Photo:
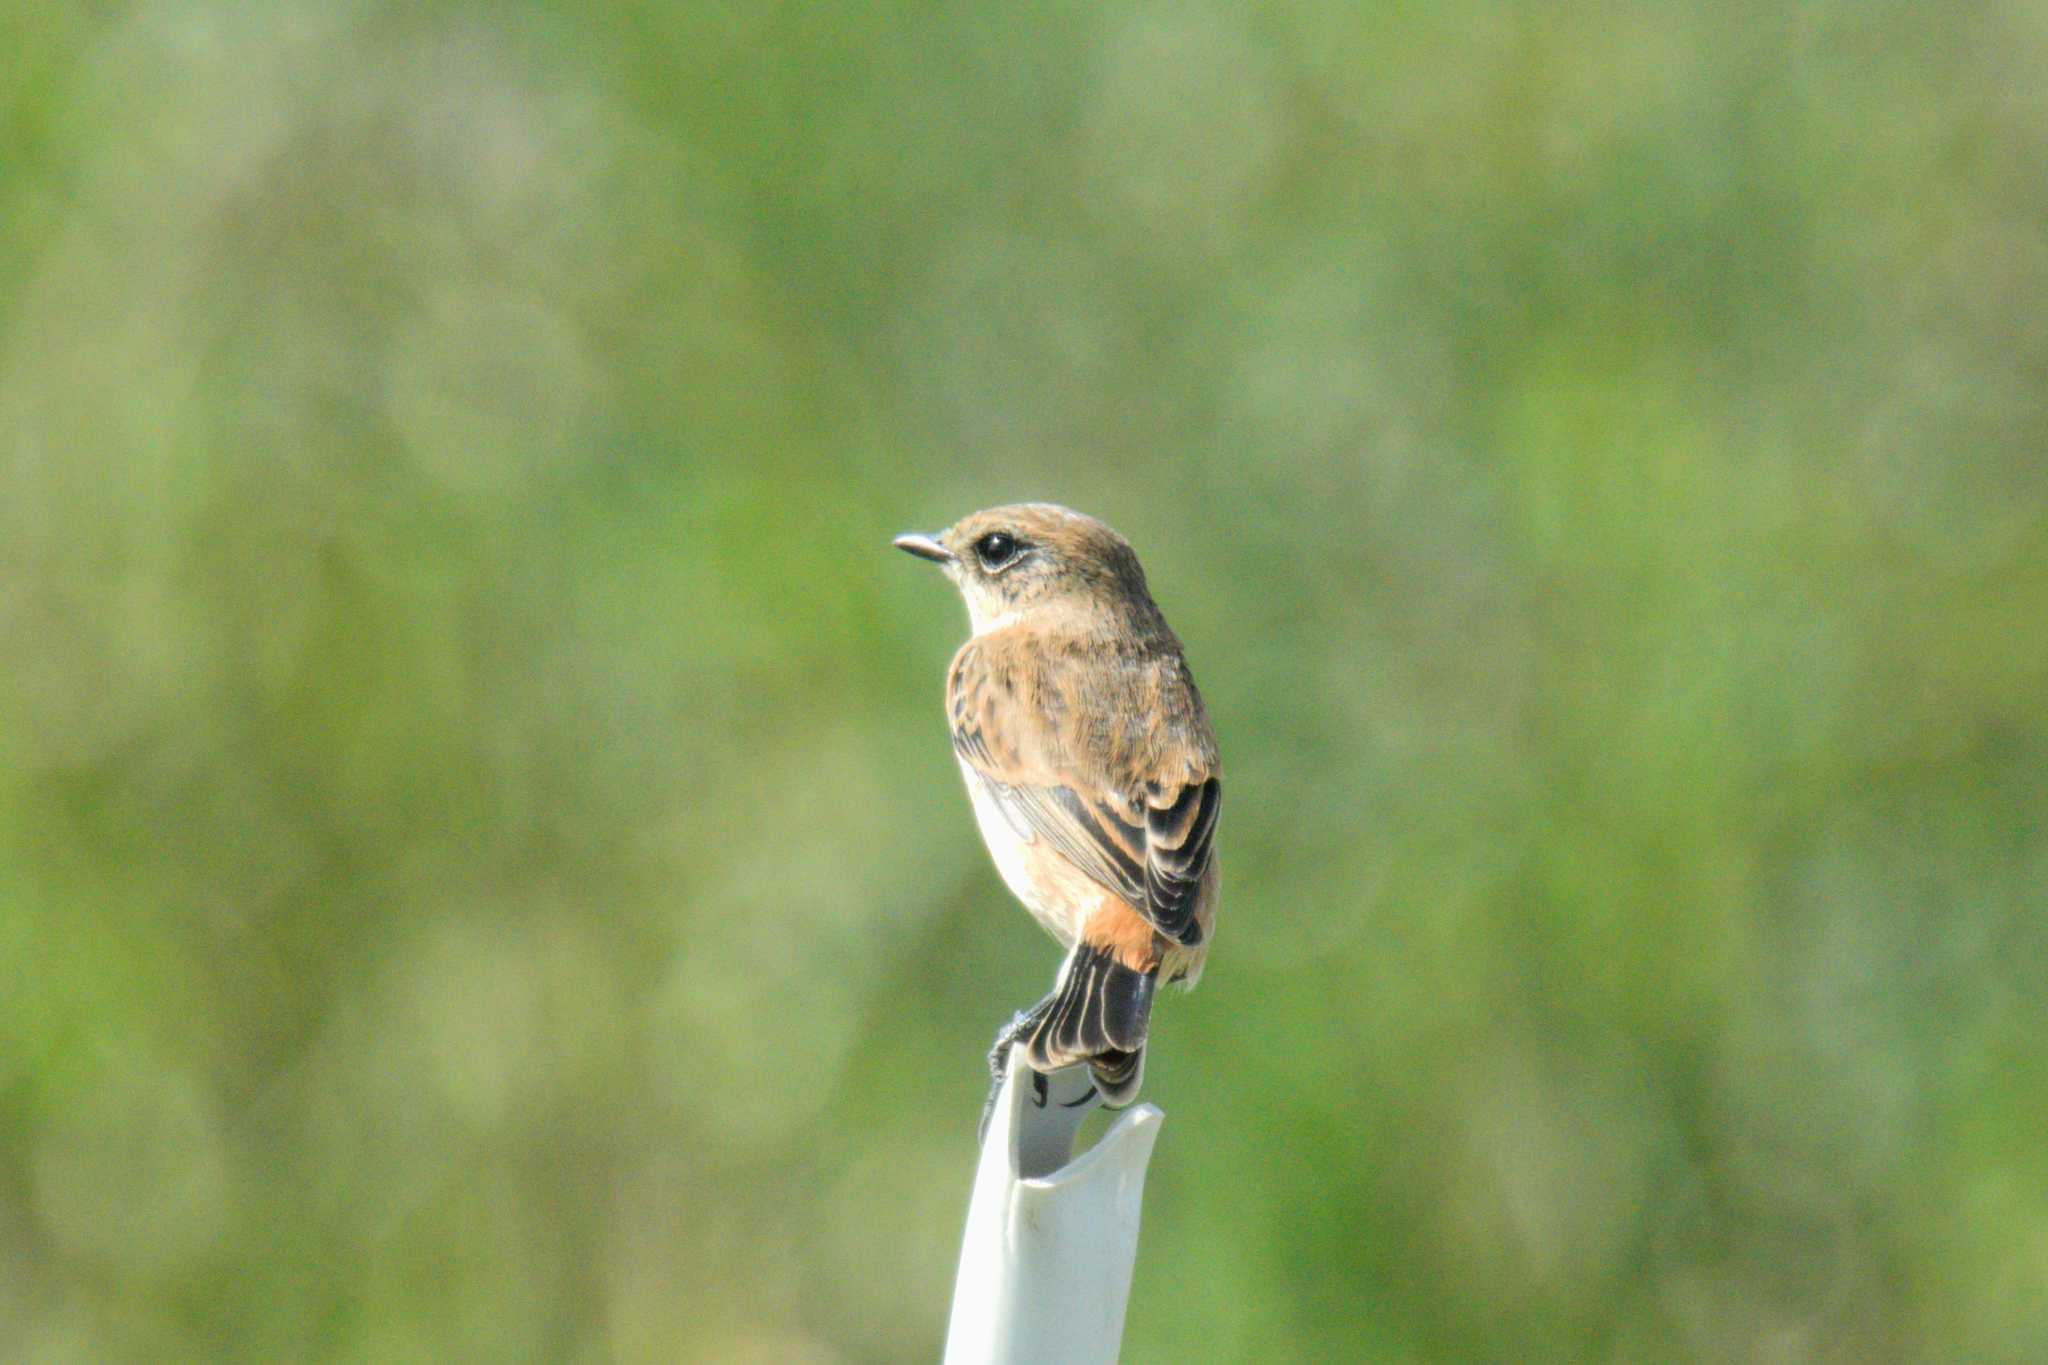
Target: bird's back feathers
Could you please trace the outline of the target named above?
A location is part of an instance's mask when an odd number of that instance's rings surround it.
[[[1049,642],[1044,631],[1017,626],[975,638],[961,649],[949,674],[949,710],[954,748],[973,777],[983,781],[1022,834],[1046,842],[1108,892],[1138,910],[1170,943],[1191,948],[1204,940],[1214,881],[1213,837],[1221,798],[1220,763],[1201,698],[1172,637],[1119,646],[1084,633]]]

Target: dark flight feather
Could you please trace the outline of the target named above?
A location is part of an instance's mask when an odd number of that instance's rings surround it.
[[[1082,1062],[1089,1062],[1095,1082],[1109,1104],[1121,1104],[1136,1094],[1157,975],[1127,968],[1108,950],[1081,943],[1069,955],[1056,990],[1028,1044],[1028,1060],[1035,1070],[1049,1072]]]

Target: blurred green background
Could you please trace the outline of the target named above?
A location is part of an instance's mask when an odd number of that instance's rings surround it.
[[[1003,892],[976,837],[942,727],[942,671],[966,624],[949,588],[886,541],[1000,500],[1046,497],[1102,515],[1136,543],[1209,698],[1227,760],[1224,918],[1203,989],[1161,1009],[1147,1094],[1166,1109],[1127,1333],[1127,1360],[2012,1361],[2048,1359],[2048,102],[2048,9],[2038,4],[693,5],[9,4],[0,21],[0,1347],[5,1360],[915,1361],[937,1355],[968,1187],[989,1036],[1049,984],[1057,953]]]

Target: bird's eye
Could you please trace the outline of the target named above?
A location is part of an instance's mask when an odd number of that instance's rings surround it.
[[[1003,568],[1015,559],[1021,547],[1013,536],[1004,531],[992,531],[979,538],[974,546],[977,557],[985,569],[993,571]]]

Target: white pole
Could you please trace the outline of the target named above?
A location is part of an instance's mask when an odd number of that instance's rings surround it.
[[[1118,1356],[1136,1249],[1145,1174],[1164,1113],[1145,1103],[1125,1111],[1096,1146],[1070,1161],[1073,1137],[1095,1102],[1085,1066],[1052,1074],[1043,1107],[1035,1102],[1020,1049],[1014,1049],[981,1152],[959,1265],[944,1359],[947,1365],[1113,1365]]]

